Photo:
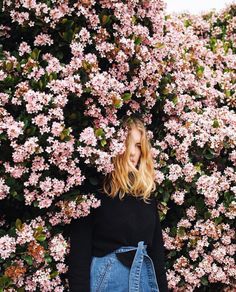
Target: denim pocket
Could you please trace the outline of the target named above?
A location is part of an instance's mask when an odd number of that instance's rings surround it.
[[[113,262],[114,264],[114,259],[110,258],[102,257],[94,257],[92,263],[91,268],[92,272],[91,279],[93,282],[92,284],[91,282],[91,292],[100,292],[105,291],[105,288],[108,282],[109,276],[109,272],[111,269]]]

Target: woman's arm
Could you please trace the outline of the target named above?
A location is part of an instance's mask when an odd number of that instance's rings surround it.
[[[74,292],[90,292],[90,267],[92,255],[92,231],[93,221],[92,214],[87,215],[89,216],[79,218],[79,219],[73,221],[70,226],[69,230],[70,242],[70,252],[68,258],[68,269],[69,291]]]
[[[155,270],[159,288],[160,292],[168,292],[168,287],[165,268],[164,244],[163,239],[162,232],[159,215],[158,210],[156,210],[156,221],[155,228],[152,245],[148,248],[148,252],[153,262]],[[157,207],[157,202],[156,198],[154,198],[156,205]]]

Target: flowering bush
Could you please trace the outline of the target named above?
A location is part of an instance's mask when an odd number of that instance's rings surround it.
[[[210,13],[202,16],[180,15],[166,15],[164,45],[169,48],[168,55],[166,59],[166,76],[162,91],[165,98],[163,108],[164,114],[162,130],[157,135],[156,145],[157,169],[162,175],[160,180],[161,184],[157,191],[162,199],[162,211],[166,213],[164,233],[165,246],[168,251],[167,256],[168,280],[169,288],[175,291],[231,291],[235,289],[236,270],[234,257],[236,248],[234,222],[236,214],[235,189],[235,152],[236,140],[235,85],[235,31],[232,27],[235,22],[236,6],[232,5],[219,13]]]
[[[22,223],[19,218],[16,222],[16,228],[9,231],[10,235],[6,234],[0,238],[1,250],[0,254],[2,260],[5,260],[3,266],[4,274],[1,278],[1,283],[2,287],[6,287],[14,285],[16,287],[23,287],[27,291],[35,291],[37,287],[42,291],[52,291],[54,288],[57,291],[63,291],[63,287],[58,273],[66,273],[67,268],[64,262],[65,255],[68,251],[68,244],[61,234],[52,236],[44,221],[40,216],[30,221],[30,224]]]
[[[62,291],[68,289],[64,274],[67,268],[64,260],[69,248],[69,242],[62,232],[63,226],[73,219],[88,215],[91,208],[99,207],[99,203],[94,196],[99,173],[105,174],[114,169],[110,159],[125,150],[126,130],[119,127],[124,116],[139,115],[143,118],[153,142],[153,155],[155,159],[157,190],[163,222],[167,261],[169,287],[175,291],[185,291],[217,289],[226,290],[235,288],[235,263],[233,257],[235,251],[233,221],[235,217],[236,116],[235,111],[235,4],[218,13],[210,13],[202,16],[180,15],[165,15],[163,1],[109,1],[105,0],[57,1],[21,1],[3,1],[1,14],[0,37],[1,41],[0,52],[0,200],[2,208],[0,227],[0,289],[12,291],[53,291]]]

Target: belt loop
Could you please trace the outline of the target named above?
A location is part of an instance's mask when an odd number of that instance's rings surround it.
[[[147,245],[144,245],[144,241],[140,241],[139,243],[138,241],[138,249],[145,250],[146,250]]]
[[[138,247],[143,247],[144,245],[144,241],[139,241],[138,243]]]

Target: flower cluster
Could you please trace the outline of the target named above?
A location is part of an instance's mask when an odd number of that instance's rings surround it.
[[[63,291],[64,286],[58,274],[66,273],[67,269],[65,262],[65,257],[69,250],[68,244],[65,238],[60,234],[52,235],[45,224],[45,220],[40,217],[36,217],[36,218],[27,223],[23,223],[20,219],[16,219],[16,224],[8,231],[12,234],[11,238],[8,234],[0,237],[0,256],[1,260],[5,260],[2,266],[3,277],[5,277],[4,288],[8,288],[9,285],[14,285],[16,289],[23,287],[27,291],[36,291],[37,289],[45,291],[52,291],[54,288],[57,291]]]
[[[164,40],[162,44],[169,47],[166,63],[166,75],[163,81],[162,93],[166,98],[163,104],[164,120],[161,136],[156,138],[155,145],[159,151],[157,155],[158,161],[157,165],[158,171],[164,173],[165,177],[157,191],[162,199],[161,210],[166,213],[166,227],[164,231],[165,246],[167,250],[168,268],[168,287],[174,291],[195,291],[195,289],[206,289],[212,287],[217,283],[222,291],[235,290],[235,261],[234,256],[236,249],[234,224],[236,213],[235,204],[235,171],[236,121],[234,97],[235,93],[233,77],[235,70],[235,45],[231,27],[235,17],[231,14],[229,7],[218,13],[214,12],[196,16],[186,14],[166,16]]]
[[[235,262],[233,256],[235,251],[233,223],[236,214],[235,189],[236,146],[235,81],[235,3],[221,11],[198,15],[165,15],[165,4],[162,0],[120,1],[99,0],[63,1],[9,1],[3,1],[0,31],[0,170],[0,200],[6,211],[0,223],[0,254],[3,267],[0,272],[0,289],[24,289],[28,291],[63,291],[68,288],[60,277],[67,269],[64,260],[69,248],[61,228],[73,219],[87,215],[100,204],[92,190],[96,184],[96,178],[89,174],[92,167],[105,175],[113,170],[112,158],[125,151],[126,129],[122,129],[122,119],[127,116],[141,116],[148,129],[153,145],[152,151],[155,162],[157,188],[156,193],[165,223],[164,238],[167,251],[167,263],[169,288],[175,291],[192,291],[196,288],[213,290],[216,284],[222,289],[235,289]]]

